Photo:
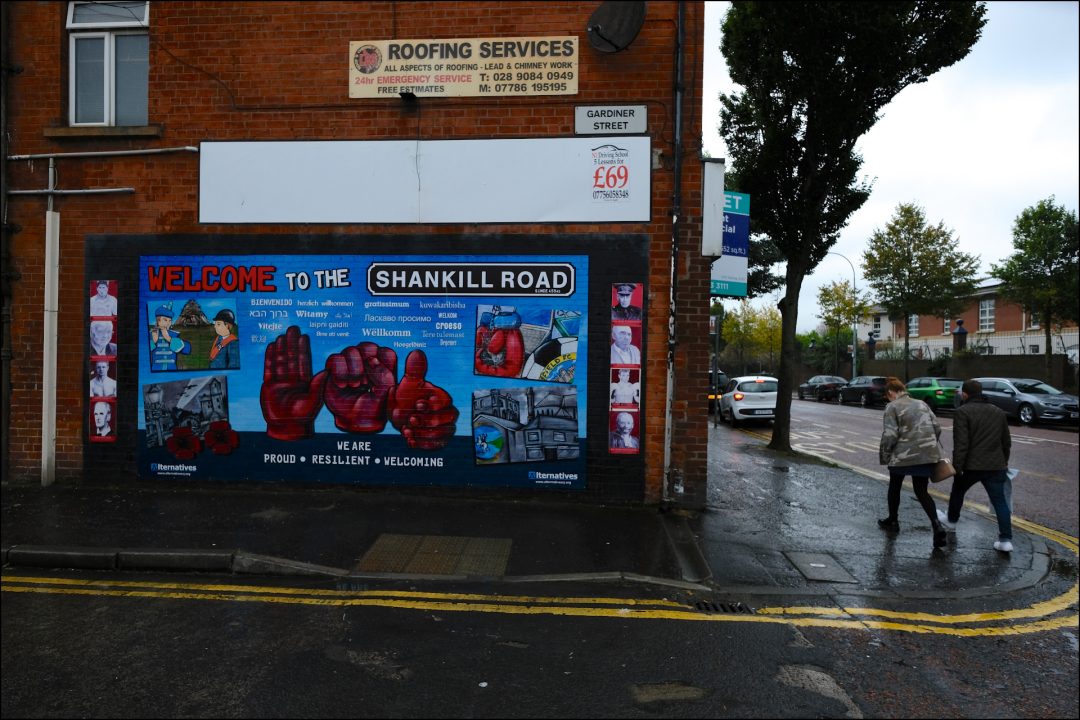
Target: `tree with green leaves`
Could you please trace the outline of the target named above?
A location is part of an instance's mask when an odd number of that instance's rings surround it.
[[[898,92],[965,57],[979,37],[986,19],[984,2],[811,2],[789,3],[735,1],[724,19],[721,46],[731,77],[743,89],[721,97],[721,132],[732,160],[728,184],[753,197],[752,233],[768,237],[786,260],[785,293],[779,304],[783,322],[777,413],[770,447],[790,451],[790,405],[794,382],[798,304],[803,280],[822,260],[851,216],[869,197],[870,183],[856,179],[863,161],[855,151],[855,142],[875,125],[881,111]]]
[[[875,229],[863,254],[864,276],[890,317],[902,317],[904,321],[904,374],[909,377],[909,322],[912,315],[936,315],[946,318],[960,314],[969,304],[976,286],[975,279],[979,263],[978,257],[960,251],[952,232],[941,222],[928,226],[924,210],[912,203],[901,203],[884,230]]]
[[[1049,375],[1052,354],[1051,327],[1067,321],[1080,322],[1080,289],[1078,285],[1078,254],[1080,250],[1077,213],[1055,204],[1052,196],[1022,211],[1013,224],[1013,253],[1000,265],[992,265],[991,275],[1002,281],[1001,296],[1021,305],[1038,320],[1044,333],[1046,370]]]
[[[755,340],[754,335],[755,323],[754,310],[747,301],[743,299],[737,307],[725,313],[722,324],[722,333],[726,346],[723,352],[725,358],[738,364],[744,373],[748,358],[755,351]]]
[[[829,327],[833,329],[837,358],[833,366],[838,368],[838,360],[841,328],[850,327],[860,318],[866,315],[870,306],[870,295],[865,291],[855,290],[851,282],[845,281],[835,281],[819,288],[817,298],[820,311],[817,316]]]
[[[781,317],[777,309],[771,306],[756,307],[743,298],[736,308],[728,311],[724,317],[723,332],[726,343],[722,356],[725,362],[731,364],[733,369],[738,368],[737,373],[746,374],[760,370],[772,371],[776,366],[776,361],[781,345]]]
[[[778,310],[773,306],[765,306],[755,312],[754,317],[752,336],[754,340],[754,345],[759,354],[759,368],[766,368],[772,373],[777,366],[777,360],[782,343],[782,318]]]

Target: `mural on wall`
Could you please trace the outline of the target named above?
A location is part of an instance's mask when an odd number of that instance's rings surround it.
[[[475,390],[472,399],[472,424],[477,464],[518,463],[552,460],[578,459],[580,452],[578,437],[578,400],[576,388],[546,387],[529,386],[524,388]]]
[[[88,304],[89,326],[89,371],[88,375],[89,411],[87,421],[88,435],[91,442],[116,442],[117,404],[117,348],[116,327],[118,308],[118,280],[96,279],[90,282]]]
[[[619,282],[612,285],[610,365],[610,376],[608,427],[608,451],[613,454],[640,454],[641,354],[640,350],[643,338],[644,298],[643,288],[641,282]]]
[[[239,329],[234,301],[212,298],[179,300],[174,297],[148,303],[146,309],[149,325],[147,329],[150,369],[154,372],[205,369],[240,369]],[[174,305],[181,309],[174,311]]]
[[[524,317],[515,307],[483,304],[477,307],[474,370],[476,374],[498,377],[522,377],[553,382],[573,383],[577,356],[578,334],[581,323],[581,311],[538,307],[526,312]]]
[[[175,476],[215,479],[584,488],[585,418],[576,389],[587,381],[585,365],[576,362],[586,351],[588,257],[496,256],[271,255],[243,257],[143,256],[140,261],[140,321],[146,332],[147,351],[140,354],[140,477]],[[516,415],[484,405],[499,398],[515,405]],[[221,392],[222,404],[204,403],[212,389]],[[478,422],[491,430],[478,434]]]
[[[184,380],[157,382],[142,387],[144,425],[146,429],[145,444],[147,448],[164,447],[177,459],[189,460],[205,449],[219,455],[230,454],[239,444],[239,436],[230,426],[228,408],[228,378],[222,375],[207,375]]]

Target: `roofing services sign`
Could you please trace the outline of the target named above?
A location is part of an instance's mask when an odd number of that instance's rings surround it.
[[[578,38],[574,36],[370,41],[351,41],[349,52],[349,98],[393,98],[402,93],[411,93],[418,97],[466,97],[499,96],[572,95],[578,93]]]

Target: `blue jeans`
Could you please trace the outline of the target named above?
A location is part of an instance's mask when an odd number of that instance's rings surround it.
[[[987,471],[968,471],[954,478],[949,500],[948,515],[949,521],[954,523],[958,520],[966,492],[974,485],[981,482],[984,486],[997,516],[999,531],[999,540],[1012,540],[1011,514],[1005,493],[1006,469]]]

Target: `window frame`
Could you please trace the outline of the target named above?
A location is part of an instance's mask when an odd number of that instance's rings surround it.
[[[918,337],[920,333],[919,315],[913,314],[908,317],[907,322],[907,337]]]
[[[146,36],[148,46],[150,5],[148,0],[143,5],[143,17],[124,21],[76,23],[74,19],[76,6],[108,3],[81,1],[69,1],[66,27],[68,34],[68,125],[74,128],[107,127],[139,127],[135,125],[117,125],[116,71],[116,38],[124,36]],[[77,100],[78,80],[76,47],[79,40],[98,39],[103,40],[102,94],[103,112],[101,121],[79,121],[77,117]],[[149,71],[149,47],[147,47],[147,74]]]
[[[150,4],[149,0],[142,2],[144,12],[142,19],[134,18],[127,20],[108,22],[77,23],[74,17],[76,7],[90,5],[115,5],[116,3],[101,2],[101,0],[73,0],[68,3],[66,23],[66,29],[70,31],[80,31],[86,29],[96,30],[100,29],[129,28],[139,28],[148,29],[150,17]]]
[[[979,323],[978,332],[994,332],[996,323],[996,298],[986,298],[979,301]],[[990,312],[983,312],[988,309]]]

